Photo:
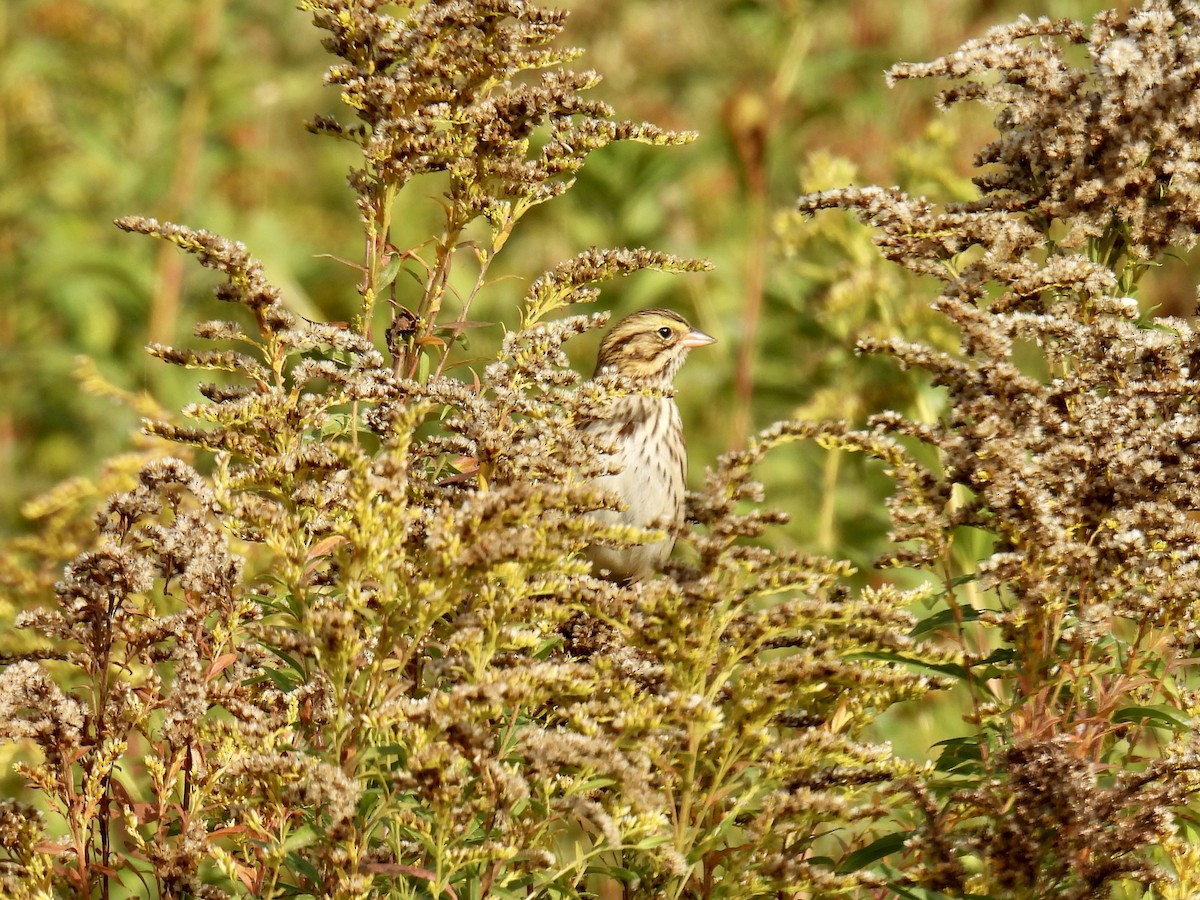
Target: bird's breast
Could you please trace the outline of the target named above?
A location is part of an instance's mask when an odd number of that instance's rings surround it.
[[[613,417],[620,425],[616,430],[620,471],[609,477],[611,481],[605,485],[624,499],[629,507],[623,518],[630,523],[643,527],[657,521],[675,521],[681,506],[684,489],[685,456],[680,415],[676,404],[669,398],[630,397],[625,399]]]

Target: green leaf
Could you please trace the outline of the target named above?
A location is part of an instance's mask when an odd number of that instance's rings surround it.
[[[379,758],[381,765],[390,770],[402,768],[406,765],[409,753],[409,748],[403,745],[394,743],[389,743],[376,746],[371,750],[371,754]]]
[[[290,851],[287,855],[287,865],[290,870],[302,876],[312,887],[322,884],[322,878],[320,872],[303,854]]]
[[[978,581],[980,575],[976,572],[971,572],[956,576],[950,579],[947,587],[950,589]],[[942,596],[949,592],[946,590],[942,592]]]
[[[852,853],[844,859],[837,871],[841,874],[846,874],[860,870],[873,863],[891,854],[902,850],[913,832],[898,832],[885,835],[877,839],[867,846]]]
[[[302,662],[297,658],[287,653],[276,647],[267,645],[268,650],[279,659],[285,663],[298,675],[302,677],[305,675],[305,668]]]
[[[1113,713],[1112,722],[1125,722],[1164,728],[1175,733],[1184,733],[1189,731],[1194,724],[1192,719],[1174,708],[1165,706],[1126,706]]]
[[[563,637],[556,635],[542,641],[535,650],[533,655],[540,660],[545,660],[556,650],[563,644]]]
[[[963,605],[955,609],[944,609],[918,622],[910,632],[910,636],[915,637],[940,629],[946,626],[957,624],[960,620],[965,623],[977,621],[980,616],[980,611],[969,605]]]
[[[949,663],[945,664],[933,663],[909,657],[899,653],[888,651],[873,651],[861,653],[849,654],[844,658],[848,660],[871,660],[904,664],[918,670],[922,670],[944,675],[960,680],[967,680],[969,676],[967,669],[958,664]]]
[[[403,255],[398,253],[391,256],[381,272],[376,287],[376,292],[381,293],[394,282],[401,268],[404,259]]]
[[[943,748],[937,759],[935,767],[938,771],[951,772],[961,769],[977,770],[981,769],[982,754],[978,737],[972,736],[966,736],[937,742],[932,746]]]
[[[294,691],[300,685],[300,680],[296,678],[290,673],[283,670],[269,668],[265,668],[260,671],[267,681],[268,679],[279,690],[286,693]],[[262,678],[255,678],[252,682],[259,682],[263,680]]]
[[[1193,844],[1200,838],[1200,810],[1193,809],[1188,807],[1180,807],[1173,812],[1181,834]]]
[[[348,434],[350,430],[351,416],[346,413],[329,413],[321,426],[321,436],[326,437],[333,435],[337,435]]]
[[[291,852],[298,851],[314,843],[319,837],[315,829],[309,824],[297,829],[288,835],[284,842],[284,848]]]
[[[598,875],[602,875],[620,882],[627,884],[634,882],[639,879],[641,873],[631,869],[616,865],[594,865],[588,870]]]
[[[632,846],[632,849],[639,850],[649,850],[671,843],[670,835],[653,835],[644,838]]]

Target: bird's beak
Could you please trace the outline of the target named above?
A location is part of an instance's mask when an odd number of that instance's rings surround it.
[[[705,333],[696,329],[691,329],[685,336],[681,344],[682,347],[690,349],[705,346],[716,342],[716,339]]]

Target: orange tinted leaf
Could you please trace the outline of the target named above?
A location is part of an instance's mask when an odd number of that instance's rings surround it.
[[[235,652],[228,652],[218,657],[211,662],[205,674],[205,680],[210,681],[214,678],[222,671],[230,666],[239,658],[239,654]]]

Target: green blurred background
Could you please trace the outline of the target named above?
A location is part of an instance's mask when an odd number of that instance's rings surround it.
[[[944,344],[953,339],[926,309],[931,289],[876,259],[865,229],[833,213],[807,223],[788,212],[798,193],[851,183],[896,184],[941,198],[970,197],[969,160],[988,135],[993,110],[935,112],[933,83],[886,88],[883,73],[894,61],[931,59],[1019,13],[1090,18],[1101,4],[1084,0],[935,0],[900,4],[886,0],[574,0],[565,42],[588,50],[580,64],[606,76],[598,92],[625,117],[701,133],[696,143],[679,149],[615,146],[593,156],[573,192],[532,212],[505,253],[503,275],[471,318],[515,322],[518,299],[536,274],[588,246],[647,246],[714,259],[715,273],[680,277],[646,273],[607,288],[601,303],[619,313],[650,304],[675,306],[721,342],[693,358],[679,382],[695,480],[713,457],[776,419],[795,415],[861,418],[884,407],[935,416],[938,397],[881,361],[854,358],[853,340],[864,333],[896,333]],[[67,476],[92,474],[104,457],[130,446],[138,415],[127,405],[82,390],[75,372],[83,355],[122,390],[149,392],[169,410],[196,398],[194,379],[145,355],[147,341],[186,342],[196,320],[227,314],[210,296],[215,279],[169,246],[122,234],[110,224],[115,216],[140,213],[215,231],[245,242],[296,311],[317,319],[349,320],[356,310],[356,273],[338,260],[360,257],[359,220],[344,178],[355,148],[306,133],[302,122],[317,112],[340,112],[336,92],[320,83],[329,62],[306,15],[287,3],[229,0],[3,0],[0,17],[0,535],[26,530],[20,504]],[[797,521],[774,539],[867,563],[883,548],[885,479],[864,463],[800,447],[768,463],[763,477]],[[438,212],[437,183],[415,182],[403,196],[397,244],[426,239]],[[1155,303],[1191,313],[1188,272],[1161,277]],[[466,357],[485,355],[500,337],[499,327],[473,333]],[[588,371],[592,346],[583,341],[576,362]]]

